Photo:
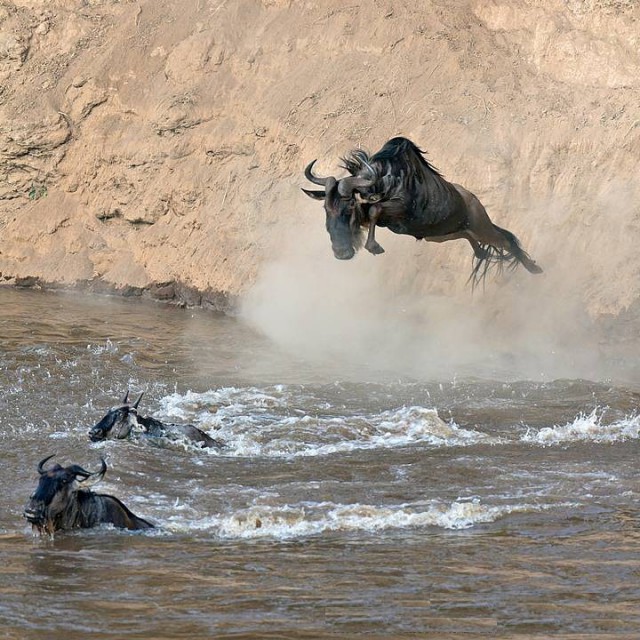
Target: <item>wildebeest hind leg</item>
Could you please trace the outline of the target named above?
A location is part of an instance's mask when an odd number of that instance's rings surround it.
[[[464,237],[468,240],[472,247],[474,252],[475,257],[479,260],[485,260],[488,256],[488,251],[470,235],[465,234]]]
[[[430,236],[424,238],[426,241],[440,243],[451,240],[462,239],[466,239],[471,245],[477,258],[482,260],[486,255],[486,251],[475,238],[466,231],[461,231],[440,236]]]
[[[511,262],[514,266],[518,263],[522,264],[530,273],[535,274],[544,272],[529,255],[522,248],[517,238],[514,234],[507,230],[492,224],[492,228],[491,232],[481,234],[475,233],[474,236],[478,242],[484,245],[489,245],[489,249],[482,249],[485,253],[485,258],[491,258],[499,262]],[[490,247],[496,248],[497,252],[492,252]],[[481,256],[476,253],[476,257],[482,260]]]
[[[484,207],[475,195],[458,185],[454,185],[464,199],[467,206],[469,224],[468,233],[478,243],[485,246],[480,249],[480,254],[472,243],[477,260],[493,260],[497,262],[520,262],[530,273],[541,273],[542,269],[536,264],[522,248],[518,240],[514,234],[492,223]]]

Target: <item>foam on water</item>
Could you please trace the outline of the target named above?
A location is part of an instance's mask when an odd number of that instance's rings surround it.
[[[491,438],[477,431],[464,429],[451,422],[445,422],[439,416],[436,409],[417,406],[403,407],[375,413],[364,413],[361,409],[350,413],[342,407],[338,416],[325,401],[306,396],[300,388],[278,386],[265,390],[250,388],[241,389],[230,387],[204,393],[171,394],[162,399],[163,410],[170,420],[188,421],[227,443],[222,455],[256,457],[285,457],[320,456],[363,449],[400,447],[420,443],[435,447],[450,446],[466,446],[482,442],[494,442]]]
[[[631,439],[638,439],[640,432],[640,415],[627,416],[620,420],[607,424],[603,423],[603,411],[596,407],[590,414],[581,413],[573,421],[563,425],[548,427],[537,430],[530,429],[520,438],[524,442],[533,443],[547,446],[573,442],[588,441],[598,443],[608,443],[621,442]]]
[[[435,501],[394,506],[385,506],[361,504],[337,504],[330,502],[313,503],[307,502],[294,505],[277,506],[260,504],[229,514],[219,514],[198,519],[187,519],[184,514],[177,515],[163,523],[164,529],[176,533],[191,531],[206,531],[224,539],[249,539],[260,538],[291,539],[335,532],[339,533],[362,532],[372,533],[384,530],[434,527],[451,530],[466,529],[478,524],[493,522],[512,513],[541,511],[544,507],[530,504],[500,505],[484,505],[478,500],[447,503]]]
[[[112,354],[118,353],[119,347],[117,343],[113,343],[108,337],[103,344],[87,344],[86,349],[94,355],[101,355],[105,353]]]

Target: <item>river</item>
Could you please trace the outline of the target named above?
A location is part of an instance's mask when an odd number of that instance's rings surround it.
[[[640,635],[640,577],[637,467],[640,424],[638,385],[629,378],[528,380],[502,376],[407,377],[362,366],[313,362],[284,350],[237,318],[143,301],[1,288],[0,293],[0,422],[2,505],[0,512],[0,638],[68,640],[91,638],[447,638],[463,634],[465,638],[631,638]],[[99,490],[118,496],[137,514],[159,525],[151,532],[123,532],[109,527],[55,534],[53,539],[35,537],[21,514],[37,480],[37,463],[52,453],[58,462],[97,469],[103,456],[109,468]],[[201,451],[186,444],[161,447],[143,441],[90,443],[86,431],[129,391],[145,392],[140,411],[177,422],[191,422],[226,443],[221,451]]]

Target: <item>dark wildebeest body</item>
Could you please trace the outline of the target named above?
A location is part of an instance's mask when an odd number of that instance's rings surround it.
[[[211,437],[200,429],[192,425],[165,423],[150,416],[139,416],[137,409],[143,393],[134,404],[128,403],[128,391],[121,405],[112,408],[107,413],[89,432],[90,439],[95,442],[110,439],[125,439],[136,433],[150,438],[156,443],[184,441],[202,448],[223,448],[225,443]]]
[[[351,175],[336,181],[335,177],[319,178],[313,174],[313,162],[306,167],[305,175],[310,181],[325,186],[323,191],[303,190],[312,198],[325,200],[326,223],[335,257],[341,259],[351,259],[362,244],[362,228],[369,228],[364,247],[373,254],[381,254],[384,250],[375,239],[375,226],[385,227],[395,233],[435,242],[465,238],[474,249],[475,261],[471,277],[474,283],[486,275],[487,269],[491,264],[521,264],[532,273],[541,273],[541,269],[521,247],[519,241],[512,233],[493,224],[478,198],[462,186],[448,182],[425,158],[422,151],[406,138],[398,137],[388,141],[381,150],[372,156],[361,150],[354,151],[343,159],[344,165]]]
[[[165,438],[172,441],[185,440],[203,448],[222,448],[225,443],[211,437],[203,431],[193,425],[187,424],[164,423],[150,416],[137,416],[138,422],[144,429],[147,436],[155,438]]]
[[[100,524],[112,524],[116,527],[136,530],[154,528],[153,524],[135,515],[115,496],[95,493],[89,489],[79,488],[77,483],[85,481],[90,477],[97,476],[100,480],[104,475],[107,468],[103,458],[100,471],[92,473],[87,471],[78,465],[72,465],[65,467],[56,464],[48,470],[44,470],[44,464],[54,456],[49,456],[39,463],[38,470],[40,477],[39,483],[24,512],[24,516],[40,534],[47,533],[52,536],[55,531],[94,527]]]

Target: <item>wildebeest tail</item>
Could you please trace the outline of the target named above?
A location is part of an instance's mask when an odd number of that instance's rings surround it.
[[[523,265],[530,273],[537,274],[541,273],[543,271],[521,246],[519,241],[513,233],[496,225],[493,225],[502,235],[506,237],[510,245],[510,253],[516,261]]]
[[[512,271],[521,263],[530,273],[537,274],[542,273],[542,270],[521,246],[519,241],[513,233],[496,225],[492,225],[507,241],[509,248],[505,249],[489,245],[482,245],[482,256],[474,256],[472,271],[469,280],[474,288],[480,283],[484,281],[488,273],[492,267],[496,267],[500,272],[505,267]]]

